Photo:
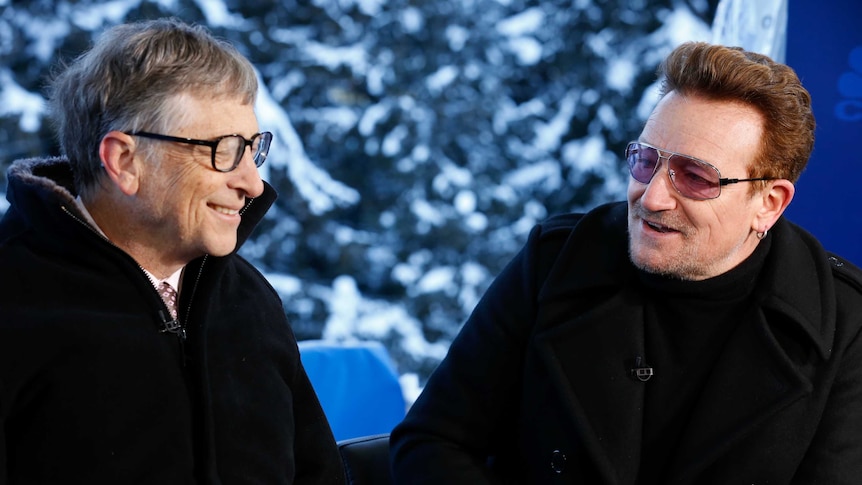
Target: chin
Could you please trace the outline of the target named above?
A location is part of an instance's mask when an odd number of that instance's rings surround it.
[[[648,258],[630,252],[630,259],[635,267],[642,271],[653,274],[683,280],[689,280],[696,279],[684,268],[680,267],[672,261],[665,261],[659,258]]]
[[[234,251],[234,248],[232,248],[228,250],[215,250],[209,253],[212,256],[218,257],[222,257],[226,256],[230,254]]]
[[[219,241],[218,243],[212,244],[207,245],[207,254],[217,257],[221,257],[226,256],[232,253],[236,248],[236,240],[231,241]]]

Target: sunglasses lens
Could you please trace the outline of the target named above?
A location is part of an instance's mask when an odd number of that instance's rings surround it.
[[[669,165],[673,172],[672,181],[677,190],[684,196],[692,199],[701,200],[716,198],[720,193],[720,175],[716,168],[701,161],[680,155],[671,155]]]
[[[673,153],[667,158],[672,184],[680,194],[689,198],[699,200],[713,199],[720,195],[720,175],[717,169],[708,163],[683,155]],[[657,166],[660,162],[660,153],[656,148],[632,141],[626,148],[626,156],[632,177],[637,181],[644,184],[648,184],[656,172]]]
[[[626,155],[632,177],[637,181],[644,184],[649,183],[655,172],[657,164],[659,160],[659,154],[654,148],[645,146],[638,143],[631,143],[627,146]]]

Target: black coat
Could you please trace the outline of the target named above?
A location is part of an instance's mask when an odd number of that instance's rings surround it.
[[[186,266],[180,298],[180,319],[187,327],[187,340],[160,331],[165,306],[139,264],[85,223],[67,189],[72,179],[68,162],[55,160],[17,162],[10,170],[7,196],[11,205],[0,224],[0,484],[36,483],[129,484],[220,484],[319,484],[344,483],[343,471],[332,433],[300,361],[296,342],[277,294],[258,271],[238,255],[199,258]],[[247,204],[239,231],[238,248],[275,199],[274,191],[267,184],[265,194]]]
[[[635,484],[640,463],[645,383],[629,377],[633,356],[644,355],[643,295],[634,289],[636,274],[627,255],[626,205],[613,203],[586,214],[556,217],[534,228],[524,248],[490,287],[403,422],[391,434],[393,466],[398,484],[435,483],[520,483]],[[782,218],[771,231],[772,244],[754,294],[756,318],[740,323],[728,340],[706,384],[678,447],[673,451],[666,484],[862,484],[862,275],[857,268],[825,252],[810,235]]]

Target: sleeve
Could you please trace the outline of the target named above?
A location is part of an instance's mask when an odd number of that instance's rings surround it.
[[[534,319],[536,303],[535,264],[541,230],[538,225],[530,234],[527,244],[494,280],[451,345],[447,355],[429,379],[423,391],[402,422],[393,431],[390,438],[392,464],[395,483],[414,484],[478,484],[501,483],[501,477],[495,476],[487,464],[497,456],[515,453],[518,444],[514,441],[512,429],[516,425],[523,357]]]
[[[850,342],[842,351],[840,365],[838,372],[829,394],[828,399],[815,435],[795,476],[792,483],[798,485],[845,485],[858,484],[862,473],[862,333],[860,321],[862,317],[858,311],[859,303],[855,309],[845,309],[838,320],[856,333],[846,340]],[[851,298],[858,303],[860,299],[860,294],[855,291]]]

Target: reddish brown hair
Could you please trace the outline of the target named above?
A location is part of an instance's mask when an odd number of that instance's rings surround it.
[[[749,177],[772,177],[786,179],[795,183],[806,166],[814,145],[815,121],[811,107],[811,97],[792,69],[765,56],[738,48],[697,42],[690,42],[681,45],[668,56],[659,68],[659,74],[662,79],[661,96],[673,91],[682,95],[697,96],[711,100],[739,102],[754,108],[764,117],[764,131],[761,147],[750,170]]]

